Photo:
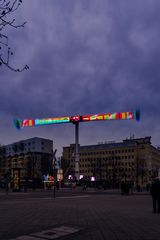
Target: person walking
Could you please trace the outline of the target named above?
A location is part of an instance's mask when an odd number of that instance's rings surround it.
[[[153,213],[160,213],[160,182],[159,178],[156,178],[153,182],[151,186],[150,191],[152,197],[153,203]]]

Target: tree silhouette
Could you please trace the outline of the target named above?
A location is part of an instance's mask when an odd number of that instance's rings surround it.
[[[13,54],[13,52],[10,47],[9,44],[9,38],[6,34],[6,29],[9,28],[16,28],[14,29],[20,28],[25,26],[26,22],[24,22],[21,24],[17,24],[15,23],[16,19],[12,17],[13,13],[17,10],[22,3],[22,0],[0,0],[0,66],[4,65],[14,72],[21,72],[24,70],[29,68],[26,64],[22,69],[13,67],[10,64],[10,59]]]

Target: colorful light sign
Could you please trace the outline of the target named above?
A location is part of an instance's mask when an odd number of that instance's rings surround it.
[[[70,118],[68,117],[62,117],[58,118],[50,118],[40,119],[36,119],[35,118],[34,123],[33,127],[34,125],[37,126],[42,125],[55,124],[62,123],[66,123],[70,122]]]
[[[71,123],[82,122],[93,121],[112,120],[140,120],[140,112],[139,111],[135,111],[131,112],[121,112],[102,114],[89,115],[79,116],[61,117],[56,118],[52,118],[34,119],[15,120],[14,123],[14,124],[18,130],[24,127],[38,126],[45,125],[53,124],[66,123]]]

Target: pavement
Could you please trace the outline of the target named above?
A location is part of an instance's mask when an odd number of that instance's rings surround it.
[[[140,193],[127,196],[121,196],[118,191],[113,192],[85,191],[76,191],[62,191],[56,192],[56,198],[49,192],[10,193],[7,196],[3,191],[0,195],[0,240],[40,240],[55,239],[59,240],[63,239],[86,240],[99,240],[103,239],[108,240],[160,240],[160,214],[152,214],[152,200],[150,195],[146,193],[144,194]]]

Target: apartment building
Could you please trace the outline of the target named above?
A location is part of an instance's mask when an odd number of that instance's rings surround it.
[[[20,173],[20,178],[28,178],[28,179],[36,177],[42,177],[43,174],[47,174],[53,172],[52,161],[53,142],[52,140],[36,137],[28,139],[17,142],[1,147],[0,156],[0,179],[3,179],[5,175],[9,173],[13,178],[13,175],[14,169],[18,169]]]

